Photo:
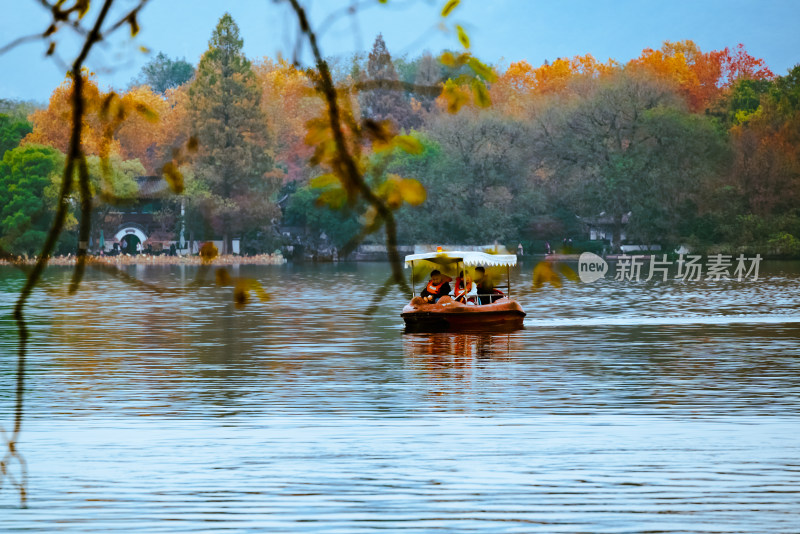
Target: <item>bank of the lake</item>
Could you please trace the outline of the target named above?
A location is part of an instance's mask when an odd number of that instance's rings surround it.
[[[173,256],[164,254],[160,255],[139,254],[135,255],[123,254],[116,255],[93,255],[86,258],[90,262],[103,263],[116,266],[131,265],[199,265],[207,263],[200,255]],[[287,262],[286,258],[277,252],[273,254],[243,255],[220,255],[215,257],[211,263],[219,265],[279,265]],[[74,266],[77,260],[73,254],[65,256],[55,256],[48,259],[48,264],[54,266]],[[34,257],[23,257],[13,261],[0,259],[0,265],[10,265],[14,264],[33,265],[38,260]]]

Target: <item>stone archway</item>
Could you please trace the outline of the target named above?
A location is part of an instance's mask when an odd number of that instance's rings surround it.
[[[138,238],[140,242],[144,243],[148,239],[146,235],[141,228],[135,226],[129,225],[125,225],[114,235],[115,239],[119,241],[126,235],[134,235]]]
[[[139,242],[143,246],[147,239],[147,236],[140,227],[128,224],[122,226],[118,232],[114,235],[115,239],[121,243],[123,248],[122,251],[131,254],[136,254],[136,246]]]
[[[125,234],[120,241],[121,247],[120,245],[121,252],[128,253],[126,254],[134,255],[138,253],[138,249],[137,247],[141,242],[139,238],[134,234]]]

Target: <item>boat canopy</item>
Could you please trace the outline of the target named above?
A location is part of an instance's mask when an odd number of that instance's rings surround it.
[[[430,262],[439,265],[445,265],[460,262],[467,266],[514,266],[517,262],[517,256],[513,254],[491,254],[483,252],[471,251],[442,251],[407,255],[405,258],[405,264],[408,268],[413,262],[422,261]]]

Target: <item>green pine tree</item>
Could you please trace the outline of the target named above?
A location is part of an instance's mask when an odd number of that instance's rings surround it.
[[[364,118],[369,118],[377,121],[390,120],[400,128],[410,129],[418,126],[418,117],[412,113],[411,105],[404,92],[396,88],[381,88],[364,91],[360,96],[361,113]],[[379,34],[369,55],[366,76],[368,80],[376,81],[397,82],[399,78],[391,57],[381,34]]]
[[[249,62],[242,52],[243,42],[239,35],[239,28],[227,12],[220,20],[211,37],[208,49],[200,60],[196,76],[189,89],[189,119],[191,131],[196,135],[200,145],[198,161],[195,168],[198,184],[189,190],[198,192],[196,203],[190,198],[190,205],[204,221],[203,227],[211,229],[224,239],[223,253],[231,253],[231,238],[248,236],[255,237],[269,233],[272,222],[280,212],[273,199],[277,184],[267,173],[272,167],[265,118],[260,107],[260,91]]]

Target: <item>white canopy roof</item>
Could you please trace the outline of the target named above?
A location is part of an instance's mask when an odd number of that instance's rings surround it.
[[[404,258],[406,267],[410,266],[412,262],[423,260],[429,262],[440,265],[450,264],[460,262],[467,266],[515,266],[517,261],[517,256],[512,254],[489,254],[484,252],[468,251],[441,251],[408,255]]]

